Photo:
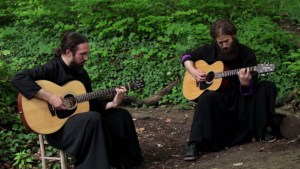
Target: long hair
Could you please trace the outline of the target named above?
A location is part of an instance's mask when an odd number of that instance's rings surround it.
[[[55,49],[54,55],[55,57],[59,57],[63,54],[65,54],[67,49],[70,49],[71,52],[74,53],[77,51],[77,45],[81,44],[82,43],[88,42],[87,38],[81,34],[76,32],[69,32],[65,34],[64,35],[62,38],[61,43],[59,48]]]
[[[237,30],[234,24],[228,19],[222,19],[218,20],[211,25],[210,30],[210,34],[213,39],[216,39],[217,36],[222,35],[236,35],[237,31]]]

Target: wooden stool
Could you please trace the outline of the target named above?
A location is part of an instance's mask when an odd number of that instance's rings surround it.
[[[45,155],[45,144],[48,144],[46,140],[45,140],[43,135],[41,134],[39,134],[39,141],[41,153],[41,157],[40,157],[42,161],[42,169],[46,169],[46,160],[56,161],[60,161],[61,167],[61,169],[67,169],[66,160],[66,153],[64,151],[60,150],[59,149],[60,153],[59,151],[60,155],[60,157],[50,157]]]

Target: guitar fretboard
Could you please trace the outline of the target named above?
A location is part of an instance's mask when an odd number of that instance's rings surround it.
[[[225,71],[223,72],[219,72],[215,73],[215,79],[217,78],[221,78],[229,76],[235,75],[242,69],[234,69],[232,70]],[[254,71],[256,70],[256,66],[252,66],[254,67],[246,67],[249,68],[250,71]]]
[[[92,92],[87,93],[75,96],[77,103],[83,102],[94,99],[98,98],[102,98],[106,97],[113,96],[116,94],[115,88],[109,88],[111,89],[106,89],[98,91]],[[130,89],[130,85],[125,85],[125,87],[127,90]]]
[[[94,92],[87,93],[80,95],[75,96],[76,99],[78,103],[90,100],[97,98],[105,97],[110,96],[112,96],[116,94],[116,91],[113,89],[107,89],[103,90]]]

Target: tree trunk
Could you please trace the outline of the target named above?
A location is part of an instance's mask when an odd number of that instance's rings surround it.
[[[286,138],[292,139],[296,138],[300,136],[300,101],[295,101],[294,99],[297,94],[297,90],[296,89],[291,92],[280,98],[276,100],[276,113],[284,116],[283,117],[283,118],[280,125],[280,131],[282,135]]]
[[[158,104],[159,100],[164,96],[169,93],[172,89],[174,87],[180,83],[180,79],[174,81],[167,86],[165,87],[161,90],[157,92],[153,95],[145,99],[141,100],[138,99],[134,97],[130,96],[125,96],[122,102],[122,103],[126,105],[135,104],[139,106],[145,105],[148,106],[152,106]]]

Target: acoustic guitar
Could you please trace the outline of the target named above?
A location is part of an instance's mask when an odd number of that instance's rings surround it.
[[[184,97],[189,100],[194,100],[200,96],[204,91],[209,90],[215,91],[216,90],[221,86],[222,80],[223,77],[236,75],[240,69],[236,69],[232,70],[224,71],[224,66],[223,62],[219,61],[215,62],[214,63],[210,65],[205,62],[206,61],[200,60],[195,62],[195,68],[202,71],[206,73],[206,81],[204,82],[197,82],[195,78],[187,71],[185,72],[182,89]],[[264,73],[273,72],[275,69],[275,64],[258,64],[257,66],[249,67],[244,67],[250,69],[250,71],[255,71],[259,73]]]
[[[27,129],[37,133],[44,134],[49,134],[58,131],[71,116],[89,111],[89,100],[99,98],[105,98],[115,96],[116,92],[114,88],[101,90],[93,92],[87,93],[85,88],[83,84],[79,81],[71,81],[62,86],[60,86],[52,82],[45,80],[39,80],[35,82],[48,91],[57,95],[64,98],[64,103],[68,108],[65,110],[56,110],[47,102],[37,98],[28,99],[20,93],[18,95],[18,108],[22,121],[24,125]],[[144,87],[144,81],[135,81],[125,85],[126,89],[129,90],[136,89]]]

